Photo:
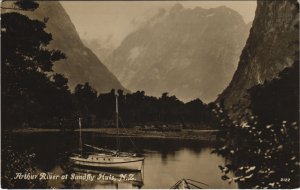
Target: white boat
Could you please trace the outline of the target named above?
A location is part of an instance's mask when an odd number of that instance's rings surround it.
[[[122,170],[131,170],[138,171],[142,170],[144,161],[144,157],[138,156],[135,154],[116,151],[104,149],[85,144],[85,146],[91,147],[92,148],[98,151],[98,153],[86,154],[82,154],[82,150],[81,129],[81,118],[79,118],[79,137],[80,141],[79,146],[80,146],[81,154],[76,154],[70,157],[70,159],[74,164],[84,166],[96,167],[109,169]],[[118,100],[116,95],[116,125],[119,135],[118,118]],[[118,147],[119,145],[119,139],[118,142]]]
[[[101,153],[97,153],[99,154],[93,154],[85,156],[77,155],[79,156],[73,156],[69,158],[77,165],[87,166],[103,168],[119,170],[132,170],[137,171],[142,170],[143,163],[144,159],[144,157],[123,156],[119,155],[113,156],[115,155],[109,155]]]

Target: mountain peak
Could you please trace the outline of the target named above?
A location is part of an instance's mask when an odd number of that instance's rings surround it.
[[[170,10],[170,13],[173,13],[178,12],[184,9],[183,5],[179,3],[177,3],[173,6],[172,7]]]
[[[229,86],[224,91],[216,101],[224,103],[225,109],[229,110],[231,115],[235,117],[239,112],[243,112],[249,104],[250,100],[248,96],[248,89],[256,85],[261,84],[268,80],[269,81],[277,77],[280,72],[285,68],[291,66],[295,58],[294,57],[295,52],[299,51],[299,47],[291,46],[292,42],[299,41],[299,27],[295,27],[295,24],[299,23],[298,16],[297,1],[258,1],[255,17],[248,40],[240,58],[238,68]],[[252,23],[247,23],[248,28]]]
[[[54,64],[54,71],[65,75],[70,80],[68,84],[72,90],[78,84],[88,82],[99,92],[108,92],[112,89],[124,89],[117,79],[96,56],[92,51],[83,44],[77,32],[75,27],[64,9],[58,1],[38,1],[39,8],[34,11],[18,11],[32,19],[43,20],[46,16],[49,20],[46,25],[46,31],[52,34],[53,39],[48,48],[58,49],[65,53],[67,58],[63,60],[61,60]]]
[[[182,100],[187,101],[192,99],[199,98],[205,102],[213,101],[219,93],[225,88],[232,76],[238,62],[239,56],[244,45],[248,35],[248,31],[245,24],[241,21],[243,16],[239,15],[240,19],[232,19],[231,15],[218,14],[208,9],[185,9],[179,4],[173,7],[173,11],[175,10],[176,14],[166,14],[150,24],[144,26],[127,36],[122,43],[105,62],[110,69],[127,88],[133,91],[143,90],[150,95],[159,96],[164,92],[168,92],[173,95],[175,95]]]

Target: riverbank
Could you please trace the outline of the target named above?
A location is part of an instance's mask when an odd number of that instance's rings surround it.
[[[201,141],[215,141],[216,139],[216,134],[219,130],[203,130],[187,129],[183,129],[180,131],[146,131],[138,129],[132,128],[125,129],[123,128],[120,129],[119,132],[114,128],[85,128],[81,130],[84,133],[96,133],[100,135],[107,136],[133,137],[136,138],[153,138],[164,139],[168,138],[173,139],[194,140]],[[79,132],[79,130],[78,129],[70,131],[69,130],[63,131],[59,129],[53,129],[31,128],[24,128],[22,129],[15,129],[11,132],[16,133],[37,133],[60,132]]]

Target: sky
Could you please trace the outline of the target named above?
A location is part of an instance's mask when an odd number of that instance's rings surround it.
[[[69,15],[81,38],[87,40],[96,39],[103,43],[109,43],[114,46],[117,47],[127,35],[135,30],[144,22],[155,15],[161,8],[168,9],[178,2],[186,8],[191,8],[200,7],[208,9],[218,7],[224,5],[240,13],[243,17],[246,24],[254,19],[256,5],[256,1],[61,1],[61,3]]]

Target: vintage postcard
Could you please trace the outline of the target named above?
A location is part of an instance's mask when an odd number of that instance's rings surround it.
[[[6,189],[141,189],[246,189],[255,188],[286,189],[299,188],[299,35],[299,3],[295,0],[223,1],[167,1],[70,1],[2,0],[1,5],[1,188]]]

